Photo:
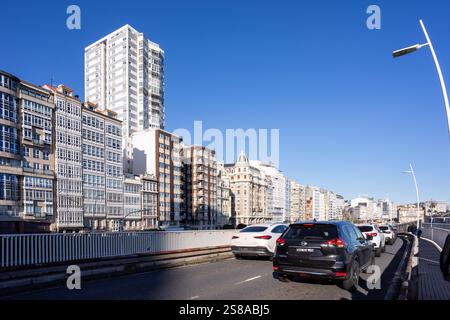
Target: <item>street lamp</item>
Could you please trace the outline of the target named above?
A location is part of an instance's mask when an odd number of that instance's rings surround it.
[[[420,225],[420,206],[419,193],[418,186],[414,170],[412,164],[410,164],[410,170],[401,172],[404,173],[410,174],[412,175],[416,191],[417,205],[417,229],[419,229]]]
[[[395,58],[414,52],[425,46],[429,46],[431,52],[435,63],[439,78],[444,99],[446,111],[448,130],[449,138],[450,136],[450,109],[448,96],[447,92],[446,87],[442,73],[434,48],[427,31],[422,20],[420,20],[420,24],[422,28],[424,34],[427,41],[427,43],[423,44],[417,44],[409,47],[394,51],[392,56]]]

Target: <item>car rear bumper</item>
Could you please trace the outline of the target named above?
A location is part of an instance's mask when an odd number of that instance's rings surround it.
[[[345,279],[347,275],[347,270],[346,265],[342,262],[337,262],[330,268],[315,268],[298,266],[274,264],[274,276],[293,276],[313,278],[330,279]]]
[[[232,253],[236,255],[245,256],[259,256],[272,257],[273,253],[268,250],[268,248],[264,247],[255,247],[235,246],[231,246]]]

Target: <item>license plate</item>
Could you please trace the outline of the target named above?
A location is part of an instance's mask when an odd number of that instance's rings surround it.
[[[308,248],[297,248],[296,251],[302,253],[310,253],[314,252],[314,249]]]

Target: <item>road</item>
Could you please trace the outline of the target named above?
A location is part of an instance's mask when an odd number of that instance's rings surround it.
[[[190,300],[275,300],[279,299],[286,300],[312,299],[317,300],[348,300],[383,299],[401,256],[404,246],[403,240],[398,239],[394,245],[386,247],[386,252],[376,259],[376,264],[381,268],[381,290],[368,290],[364,280],[369,276],[364,274],[361,278],[360,289],[354,293],[347,292],[339,287],[334,283],[326,281],[296,281],[284,283],[273,278],[271,261],[261,259],[243,260],[230,259],[217,262],[194,265],[183,267],[85,282],[80,290],[69,290],[63,287],[49,288],[26,293],[16,294],[5,299],[48,299],[52,300],[83,299],[123,299]]]

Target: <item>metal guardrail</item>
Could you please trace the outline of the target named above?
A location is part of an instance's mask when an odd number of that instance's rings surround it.
[[[81,261],[95,259],[122,257],[141,254],[150,254],[181,250],[223,246],[229,245],[232,235],[237,232],[233,230],[215,230],[213,231],[191,231],[169,232],[136,232],[76,234],[35,234],[13,235],[0,235],[0,270],[26,266],[41,265],[73,261]]]
[[[427,223],[422,225],[422,237],[429,239],[437,243],[441,248],[444,246],[446,238],[450,233],[450,229],[448,228],[442,228],[442,224],[435,224],[433,223],[431,228],[431,224]]]

